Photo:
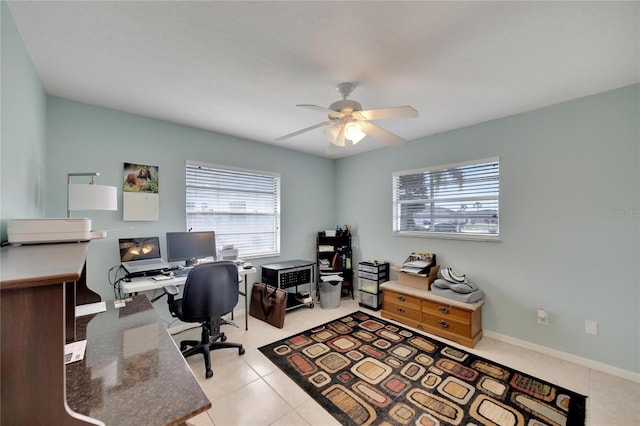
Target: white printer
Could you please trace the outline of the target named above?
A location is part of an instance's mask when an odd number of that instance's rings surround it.
[[[13,245],[64,242],[74,242],[87,241],[92,239],[91,225],[91,219],[85,218],[44,218],[40,219],[9,219],[7,225],[8,242]]]

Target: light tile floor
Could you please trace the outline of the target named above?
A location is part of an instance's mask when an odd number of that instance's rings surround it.
[[[212,366],[215,375],[210,379],[205,378],[203,356],[193,356],[187,360],[199,382],[212,403],[212,409],[189,420],[188,424],[194,426],[293,426],[316,425],[321,426],[340,425],[336,420],[256,349],[261,346],[361,309],[370,314],[380,316],[379,312],[360,308],[356,301],[343,297],[338,309],[322,309],[318,302],[313,309],[303,307],[287,312],[283,329],[276,328],[249,316],[249,331],[244,331],[244,316],[242,312],[236,314],[235,321],[240,327],[223,326],[229,341],[243,343],[247,353],[240,357],[236,349],[225,349],[212,352]],[[550,356],[485,337],[472,349],[464,349],[482,356],[588,396],[587,403],[587,426],[640,426],[640,384],[597,371]],[[188,338],[199,339],[199,328],[173,336],[176,341]]]

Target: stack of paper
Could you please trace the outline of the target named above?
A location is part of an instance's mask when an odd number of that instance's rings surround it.
[[[79,317],[92,314],[106,311],[106,302],[98,302],[89,304],[77,305],[75,308],[75,317]]]
[[[65,364],[68,364],[72,362],[78,361],[83,359],[85,354],[87,339],[79,341],[75,341],[65,345],[64,358]]]
[[[321,276],[321,280],[324,282],[328,282],[343,281],[344,279],[342,276],[333,274],[335,275],[323,275]]]
[[[426,276],[426,274],[421,272],[430,265],[428,262],[422,261],[411,261],[403,264],[401,270],[404,272],[420,275]]]
[[[417,275],[426,277],[428,275],[430,268],[435,262],[435,254],[425,251],[413,251],[410,255],[405,261],[402,266],[401,270],[404,272]]]
[[[319,266],[321,270],[324,269],[332,269],[330,263],[328,259],[320,259],[319,262]]]

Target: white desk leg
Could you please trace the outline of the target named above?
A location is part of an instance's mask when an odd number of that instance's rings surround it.
[[[248,275],[245,275],[244,280],[245,294],[244,299],[245,297],[245,330],[248,331],[248,313],[249,315],[248,306],[248,287],[247,283],[248,279],[247,280]]]
[[[244,287],[245,309],[245,330],[248,330],[249,302],[250,295],[248,293],[248,276],[256,273],[255,267],[250,269],[242,270],[241,275],[244,280]]]

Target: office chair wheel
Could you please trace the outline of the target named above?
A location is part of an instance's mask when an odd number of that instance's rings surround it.
[[[212,369],[207,369],[206,372],[206,377],[207,379],[212,377],[213,376],[213,372]]]
[[[223,342],[225,342],[227,339],[226,335],[224,334],[223,333],[220,340]]]
[[[240,349],[239,347],[239,355],[243,355],[245,353],[245,349],[241,347]]]

